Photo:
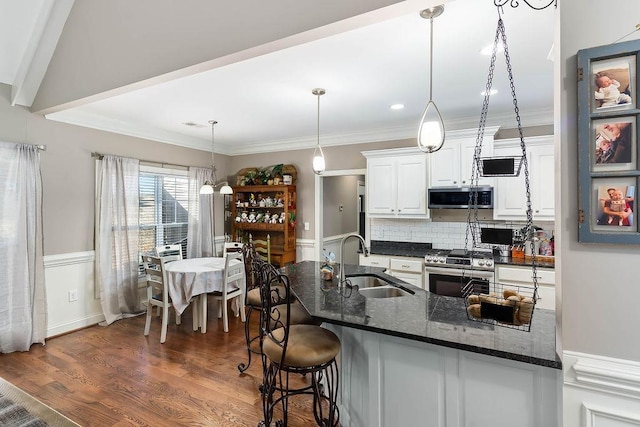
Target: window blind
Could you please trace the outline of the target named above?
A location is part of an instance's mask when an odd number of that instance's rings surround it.
[[[141,165],[139,178],[140,208],[139,214],[140,234],[140,254],[154,254],[156,246],[172,244],[178,244],[182,246],[183,257],[186,257],[186,251],[188,223],[188,179],[186,171],[166,168],[160,168]]]

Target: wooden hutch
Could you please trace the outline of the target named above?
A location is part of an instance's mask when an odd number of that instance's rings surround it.
[[[270,236],[271,262],[280,266],[296,262],[296,185],[244,185],[233,187],[233,197],[231,203],[232,237],[233,241],[248,241],[250,233],[254,239],[266,239],[268,234]]]

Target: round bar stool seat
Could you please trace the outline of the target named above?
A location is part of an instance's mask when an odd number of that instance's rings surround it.
[[[311,325],[290,325],[286,354],[282,360],[282,347],[271,340],[265,340],[263,344],[263,352],[270,360],[277,361],[281,361],[288,366],[301,368],[324,365],[330,362],[336,357],[340,350],[340,339],[332,332],[319,326]],[[276,340],[284,340],[284,328],[279,328],[271,332]]]

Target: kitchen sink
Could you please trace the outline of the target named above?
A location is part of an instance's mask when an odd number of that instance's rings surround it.
[[[405,290],[382,278],[372,275],[360,275],[356,276],[346,277],[347,282],[350,286],[358,288],[358,292],[363,296],[369,298],[388,298],[399,297],[414,294],[410,290]]]
[[[356,276],[346,277],[347,282],[352,286],[358,286],[359,289],[370,288],[384,286],[388,286],[390,283],[379,277],[370,275],[363,275],[361,276]]]
[[[399,288],[391,286],[379,286],[381,287],[359,288],[358,291],[360,294],[367,298],[387,298],[400,297],[404,296],[411,295],[410,293]]]

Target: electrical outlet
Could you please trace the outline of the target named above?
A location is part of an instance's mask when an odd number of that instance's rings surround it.
[[[73,302],[78,300],[78,294],[77,290],[69,290],[68,293],[68,298],[69,302]]]
[[[307,231],[310,229],[310,225],[309,222],[304,222],[304,230]]]

